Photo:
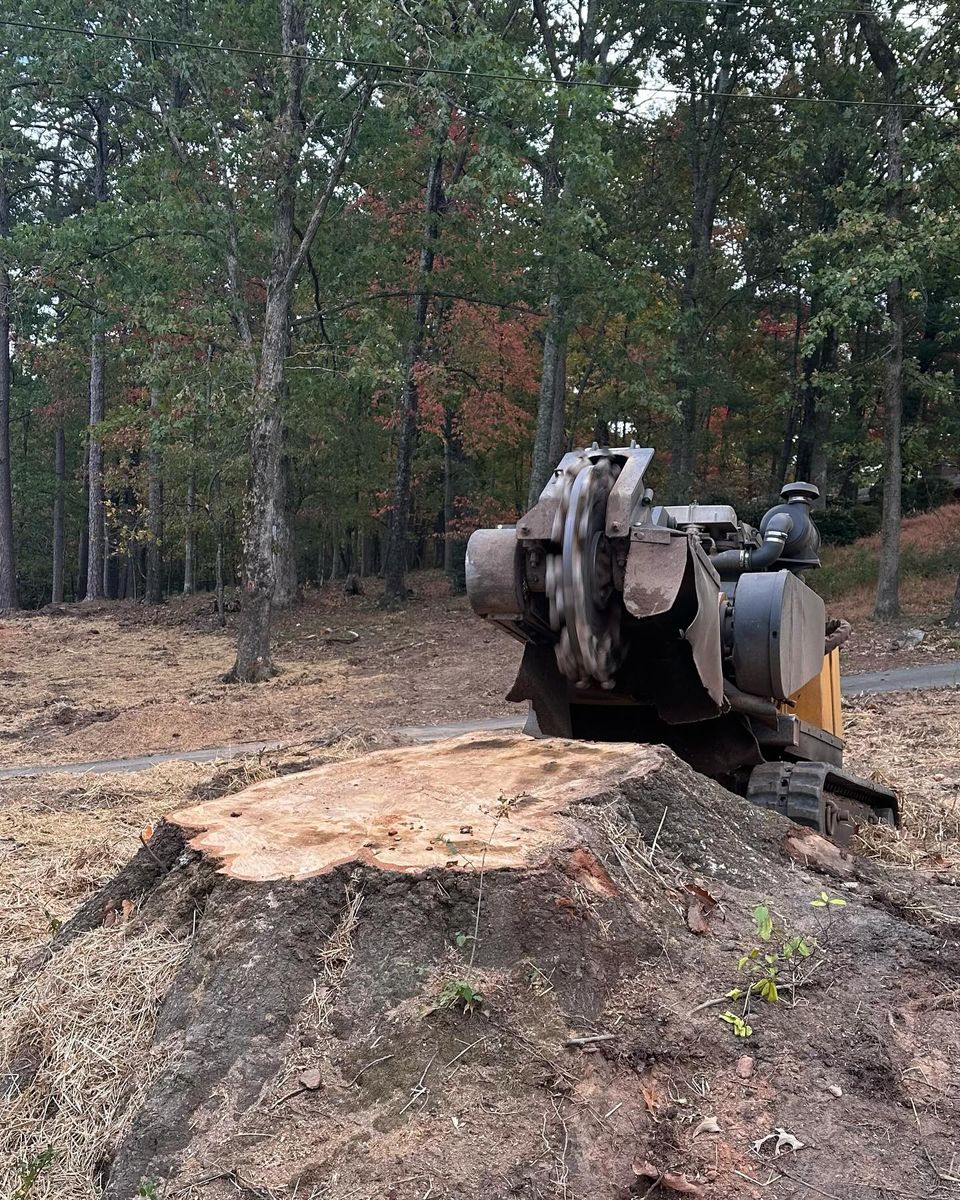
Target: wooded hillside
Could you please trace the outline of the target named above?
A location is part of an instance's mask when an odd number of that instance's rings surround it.
[[[824,531],[842,541],[883,526],[877,613],[896,615],[899,514],[953,496],[960,450],[960,219],[957,122],[958,32],[952,3],[853,9],[807,0],[788,6],[727,0],[427,1],[314,5],[298,0],[155,6],[136,14],[111,4],[81,18],[76,7],[46,1],[4,6],[0,81],[0,609],[90,598],[145,597],[244,584],[237,678],[269,675],[271,610],[294,600],[298,581],[383,571],[388,602],[403,601],[407,568],[443,565],[457,584],[466,534],[480,523],[515,518],[566,448],[595,440],[656,445],[659,498],[733,501],[755,519],[787,478],[812,478],[830,500]]]

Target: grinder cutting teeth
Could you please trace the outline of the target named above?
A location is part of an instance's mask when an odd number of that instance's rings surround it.
[[[614,673],[620,660],[620,605],[614,602],[613,555],[605,531],[607,500],[620,469],[606,456],[595,460],[581,459],[563,474],[562,491],[551,530],[551,547],[546,556],[545,579],[551,627],[558,635],[555,651],[558,666],[565,677],[583,688],[594,684],[606,689],[614,688]]]
[[[471,537],[467,554],[467,589],[474,610],[525,643],[523,662],[509,699],[530,701],[529,731],[550,736],[665,743],[699,770],[752,800],[845,843],[864,819],[897,822],[896,794],[843,770],[837,648],[844,631],[826,633],[823,602],[801,576],[818,565],[819,536],[810,511],[818,489],[803,483],[789,484],[756,529],[740,521],[729,505],[654,506],[644,478],[654,450],[632,446],[608,449],[595,446],[565,455],[533,508],[513,527],[479,530]]]

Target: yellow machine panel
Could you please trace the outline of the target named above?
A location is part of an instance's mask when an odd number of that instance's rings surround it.
[[[839,649],[833,649],[824,658],[820,675],[809,682],[791,697],[792,704],[782,706],[782,711],[789,713],[810,724],[820,728],[838,737],[842,735],[841,697],[839,659]]]

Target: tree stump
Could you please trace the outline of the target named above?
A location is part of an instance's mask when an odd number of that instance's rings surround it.
[[[159,930],[184,943],[143,1061],[151,1073],[99,1174],[105,1196],[237,1197],[416,1198],[794,1197],[934,1194],[955,1143],[958,973],[956,929],[917,909],[915,893],[896,895],[877,870],[846,857],[839,880],[816,835],[803,839],[803,865],[784,848],[791,826],[703,779],[664,748],[540,740],[498,733],[395,749],[256,784],[240,794],[187,807],[157,831],[132,864],[58,933],[39,972],[57,971],[57,958],[126,900],[137,912],[115,936],[148,942]],[[775,957],[778,1003],[754,998],[746,1015],[744,990],[765,977],[767,953]],[[804,1145],[775,1158],[776,1128]],[[784,957],[784,945],[801,936],[809,953]]]

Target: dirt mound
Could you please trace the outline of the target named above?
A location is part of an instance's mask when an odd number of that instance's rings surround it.
[[[15,1195],[31,1162],[30,1197],[153,1196],[423,1200],[428,1197],[705,1198],[829,1196],[838,1200],[934,1197],[956,1190],[960,975],[957,924],[923,923],[925,913],[948,913],[956,888],[945,880],[846,858],[698,776],[665,750],[627,746],[588,747],[499,736],[371,756],[369,776],[380,778],[380,807],[368,796],[368,832],[345,826],[333,853],[306,879],[237,880],[188,843],[177,825],[162,825],[133,862],[54,937],[50,958],[26,975],[19,1004],[0,1021],[0,1054],[16,1067],[0,1107],[0,1191]],[[162,957],[146,988],[140,972],[88,972],[141,1041],[125,1057],[128,1110],[113,1104],[114,1149],[100,1128],[84,1135],[63,1105],[65,1084],[48,1064],[62,1060],[62,1016],[45,1023],[42,997],[73,988],[86,946],[101,959],[115,946]],[[204,806],[178,818],[210,832],[234,822],[265,844],[288,849],[309,824],[302,804],[290,826],[292,776]],[[422,831],[453,844],[392,869],[343,850],[389,836],[395,807],[408,822],[416,818],[418,787],[426,793]],[[320,814],[345,803],[343,765],[309,783]],[[92,1062],[97,1047],[81,1029],[75,1055]]]

